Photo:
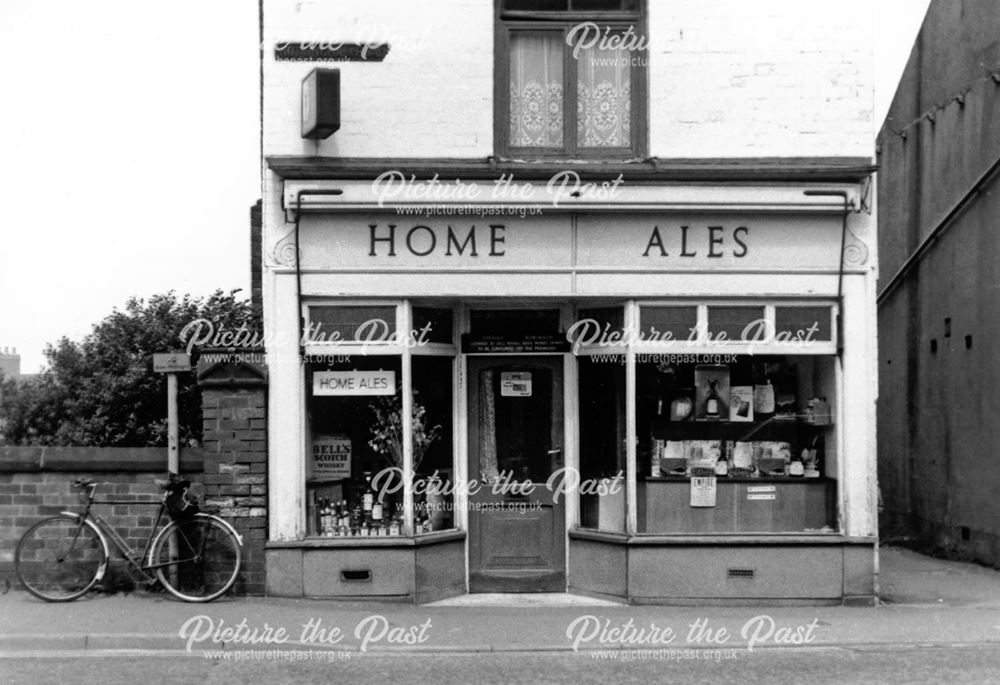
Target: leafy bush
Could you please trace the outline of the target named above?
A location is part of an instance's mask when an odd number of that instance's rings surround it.
[[[136,446],[166,446],[167,438],[166,375],[152,370],[152,355],[184,347],[178,335],[185,325],[198,318],[212,321],[216,329],[259,328],[259,318],[247,300],[236,299],[236,290],[227,293],[217,291],[206,298],[178,297],[173,291],[146,299],[130,298],[122,311],[116,310],[96,325],[80,343],[64,337],[44,351],[49,365],[40,375],[18,382],[12,379],[3,380],[0,395],[0,442],[18,445]],[[193,372],[178,374],[178,405],[181,443],[195,444],[201,440],[201,416],[200,395]]]

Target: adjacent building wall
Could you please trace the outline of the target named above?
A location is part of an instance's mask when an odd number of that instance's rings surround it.
[[[931,5],[879,137],[880,268],[879,339],[879,480],[884,503],[883,534],[914,534],[923,541],[1000,567],[1000,472],[996,465],[1000,442],[1000,357],[995,350],[995,337],[1000,328],[1000,191],[996,178],[986,179],[965,209],[946,225],[909,274],[893,281],[893,277],[954,206],[977,187],[977,182],[1000,157],[1000,86],[990,73],[1000,75],[1000,13],[994,0],[935,0]]]

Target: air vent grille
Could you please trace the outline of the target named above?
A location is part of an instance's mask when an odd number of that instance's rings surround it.
[[[728,568],[728,578],[753,578],[755,575],[755,570],[748,568]]]

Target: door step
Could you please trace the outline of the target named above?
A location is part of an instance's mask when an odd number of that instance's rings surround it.
[[[459,607],[463,606],[476,607],[490,606],[503,607],[548,607],[581,606],[620,606],[624,604],[614,601],[567,593],[542,592],[544,593],[474,593],[450,598],[430,603],[424,606]]]

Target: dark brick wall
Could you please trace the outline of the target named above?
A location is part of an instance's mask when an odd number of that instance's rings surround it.
[[[98,483],[96,498],[132,501],[137,505],[95,505],[93,511],[107,520],[133,548],[144,549],[162,493],[153,482],[153,478],[164,478],[166,473],[166,450],[162,448],[80,448],[2,447],[0,451],[0,577],[17,586],[13,565],[14,551],[18,541],[27,528],[43,518],[63,511],[79,509],[79,491],[71,487],[72,480],[86,475]],[[185,449],[182,455],[181,473],[193,480],[201,478],[202,450]]]
[[[241,387],[235,384],[202,387],[203,414],[204,482],[206,490],[206,504],[220,508],[220,514],[233,524],[244,539],[244,573],[237,590],[250,594],[264,594],[264,545],[267,527],[267,491],[266,401],[265,386]]]

